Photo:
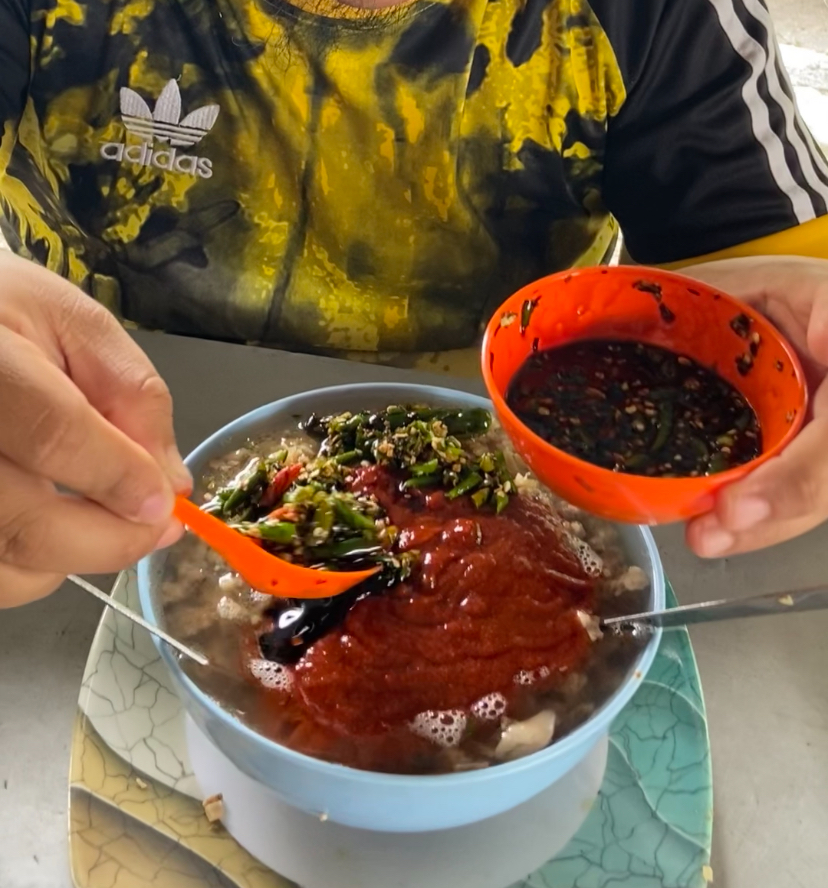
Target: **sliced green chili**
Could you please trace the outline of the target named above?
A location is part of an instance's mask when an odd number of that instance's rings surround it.
[[[358,450],[351,450],[336,455],[333,460],[338,464],[342,465],[350,463],[361,458],[361,452]]]
[[[727,470],[730,464],[726,455],[722,453],[715,453],[710,460],[708,471],[709,474],[715,474]]]
[[[421,475],[409,478],[404,482],[403,487],[405,489],[416,489],[423,488],[440,484],[442,480],[442,476],[434,474],[436,475]]]
[[[661,450],[665,445],[670,437],[673,428],[674,410],[672,403],[665,401],[660,404],[658,410],[657,431],[656,436],[651,449],[656,452]]]
[[[335,509],[330,497],[316,504],[314,515],[314,525],[324,531],[325,536],[329,535],[333,527],[335,516]]]
[[[262,539],[282,545],[288,545],[296,536],[296,524],[286,521],[271,521],[265,520],[256,524],[255,527]]]
[[[446,497],[451,500],[463,495],[469,493],[479,486],[483,482],[483,478],[478,472],[472,472],[460,480],[456,486],[446,493]]]
[[[363,514],[350,506],[342,499],[338,497],[334,499],[334,508],[341,521],[354,529],[374,532],[376,529],[375,521],[371,518]]]
[[[485,487],[474,492],[471,496],[472,501],[477,508],[481,508],[488,500],[491,493],[491,488]]]
[[[435,458],[423,463],[418,463],[410,466],[409,470],[411,474],[416,476],[431,475],[435,474],[439,467],[439,460]]]

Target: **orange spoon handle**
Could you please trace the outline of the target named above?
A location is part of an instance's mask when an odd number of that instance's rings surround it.
[[[270,554],[250,540],[215,517],[203,511],[185,497],[177,496],[174,508],[174,516],[221,556],[253,589],[279,597],[296,598],[324,598],[338,595],[375,574],[380,568],[360,571],[340,572],[319,570],[298,566]]]

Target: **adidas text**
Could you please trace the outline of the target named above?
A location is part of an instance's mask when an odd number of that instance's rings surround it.
[[[138,166],[155,168],[168,171],[172,171],[206,179],[212,176],[212,161],[208,158],[182,154],[178,155],[176,147],[156,149],[148,143],[129,145],[117,142],[108,142],[101,145],[100,154],[105,160],[126,161]]]

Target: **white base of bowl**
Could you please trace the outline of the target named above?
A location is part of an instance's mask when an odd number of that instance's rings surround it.
[[[608,738],[602,738],[587,757],[553,786],[514,809],[487,820],[457,828],[427,833],[377,833],[322,821],[281,802],[270,790],[241,773],[187,718],[187,742],[195,776],[205,798],[221,792],[223,798],[225,827],[241,846],[269,868],[305,888],[497,888],[505,888],[529,874],[562,850],[584,821],[598,793],[606,766]]]

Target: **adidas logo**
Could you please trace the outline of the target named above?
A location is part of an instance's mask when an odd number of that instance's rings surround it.
[[[219,112],[219,106],[215,104],[206,105],[193,111],[181,119],[181,94],[176,80],[170,80],[159,95],[153,111],[137,92],[125,87],[120,90],[120,107],[122,120],[127,132],[141,139],[141,144],[128,145],[124,142],[107,142],[101,146],[100,155],[107,160],[126,161],[139,166],[156,168],[206,178],[212,177],[212,161],[207,158],[178,153],[178,148],[190,148],[198,144],[213,127]],[[155,143],[169,144],[169,148],[156,149]]]

